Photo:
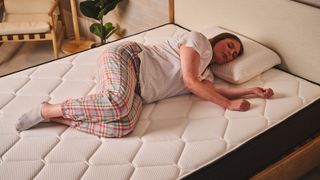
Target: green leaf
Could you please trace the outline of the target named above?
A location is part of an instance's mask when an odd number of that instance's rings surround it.
[[[121,0],[104,0],[107,2],[105,3],[103,8],[107,10],[105,12],[104,15],[105,15],[109,12],[113,10]]]
[[[101,10],[100,11],[98,16],[98,20],[99,18],[101,20],[106,13],[106,9],[104,8]]]
[[[97,2],[95,1],[82,1],[84,2],[80,2],[80,10],[84,16],[98,20],[99,13],[101,10],[99,6],[96,6]]]
[[[80,10],[84,16],[85,15],[87,17],[96,19],[97,20],[101,20],[103,17],[105,15],[114,9],[116,6],[121,0],[85,0],[87,1],[80,2]]]
[[[90,27],[90,32],[91,32],[96,35],[102,39],[105,39],[106,35],[107,35],[105,29],[101,24],[97,23],[93,23]]]
[[[115,29],[111,29],[113,30],[109,32],[109,34],[104,38],[107,39],[119,29],[117,28],[113,28]]]
[[[117,28],[114,26],[113,25],[111,22],[109,22],[104,25],[106,31],[106,35],[105,39],[108,39],[112,34],[116,32]]]
[[[107,34],[115,28],[111,22],[109,22],[105,24],[104,27],[105,29]]]

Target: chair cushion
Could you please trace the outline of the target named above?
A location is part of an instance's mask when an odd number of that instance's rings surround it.
[[[48,13],[53,3],[52,2],[54,1],[50,0],[4,0],[5,8],[6,13],[32,13],[30,14],[37,13]]]
[[[21,14],[5,13],[5,18],[4,16],[3,22],[49,22],[49,18],[48,14]]]
[[[4,22],[0,23],[0,35],[19,34],[40,33],[47,32],[50,30],[48,15],[46,14],[18,14],[6,13],[5,15]]]
[[[24,34],[37,33],[41,33],[48,32],[50,29],[50,27],[48,23],[46,22],[3,22],[5,23],[0,23],[0,35],[19,34]]]

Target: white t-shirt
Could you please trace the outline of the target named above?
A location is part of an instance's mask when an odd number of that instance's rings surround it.
[[[141,58],[140,71],[140,77],[141,96],[144,102],[145,103],[149,103],[169,97],[189,93],[184,84],[181,71],[181,64],[179,52],[180,46],[184,45],[188,47],[192,47],[200,56],[200,62],[198,78],[201,81],[205,79],[209,80],[213,83],[213,75],[208,66],[212,58],[213,52],[209,40],[205,36],[198,32],[188,32],[157,45],[147,46],[139,44],[143,50],[138,56]]]

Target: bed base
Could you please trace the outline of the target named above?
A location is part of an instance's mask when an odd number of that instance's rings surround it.
[[[317,100],[306,108],[303,109],[281,123],[246,143],[232,152],[191,174],[183,179],[249,179],[251,178],[255,180],[259,179],[291,179],[283,177],[290,177],[294,178],[298,177],[320,164],[320,138],[319,134],[320,130],[320,122],[317,116],[320,108],[320,100]],[[312,140],[309,139],[313,136]],[[273,148],[272,152],[269,151]]]
[[[299,147],[293,152],[279,161],[257,174],[250,179],[254,180],[258,180],[281,179],[296,179],[300,177],[320,164],[320,133],[317,137],[311,140],[303,146]]]

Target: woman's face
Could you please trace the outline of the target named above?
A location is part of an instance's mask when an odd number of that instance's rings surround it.
[[[213,62],[217,64],[224,64],[229,62],[233,60],[238,56],[240,49],[240,42],[237,41],[237,40],[229,38],[226,38],[216,43],[214,47],[213,48],[213,57],[214,61]]]

